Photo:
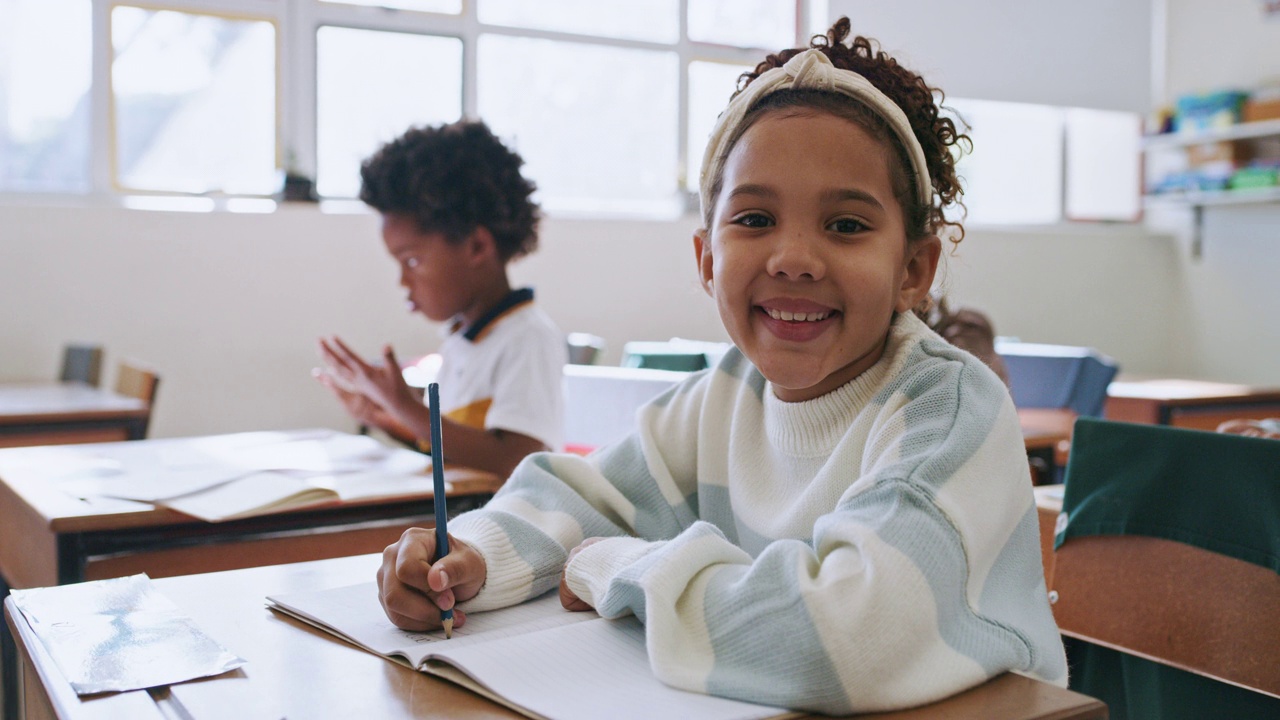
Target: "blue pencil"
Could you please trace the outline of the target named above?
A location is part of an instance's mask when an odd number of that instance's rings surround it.
[[[436,560],[445,557],[449,552],[449,544],[447,531],[447,512],[445,483],[443,471],[444,455],[443,451],[438,384],[433,382],[428,385],[428,397],[431,431],[431,446],[433,481],[436,542]],[[453,626],[453,610],[441,610],[441,620],[447,638],[451,638]]]

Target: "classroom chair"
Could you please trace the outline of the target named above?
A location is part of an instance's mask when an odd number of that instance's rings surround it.
[[[62,363],[59,378],[61,382],[80,382],[96,387],[100,385],[101,368],[103,356],[102,346],[85,344],[68,344],[63,348]]]
[[[1273,440],[1162,426],[1133,424],[1082,418],[1077,422],[1055,542],[1050,601],[1068,649],[1071,688],[1105,701],[1113,720],[1190,720],[1194,718],[1280,718],[1280,515],[1280,443]]]
[[[589,333],[574,332],[567,335],[568,357],[570,364],[587,365],[595,364],[606,347],[605,339]]]
[[[1020,408],[1067,408],[1084,417],[1101,417],[1107,394],[1107,387],[1118,371],[1118,365],[1114,360],[1088,347],[1016,342],[997,340],[995,349],[1007,368],[1011,392],[1015,405]]]
[[[134,398],[144,401],[149,409],[153,407],[157,393],[160,378],[157,372],[148,366],[134,361],[127,360],[121,362],[117,368],[115,387],[115,393]],[[146,424],[143,428],[144,438],[146,433]],[[149,424],[149,414],[146,422]]]
[[[622,366],[627,367],[689,372],[701,370],[715,365],[724,354],[732,346],[728,343],[699,341],[676,338],[663,342],[634,341],[624,344]]]

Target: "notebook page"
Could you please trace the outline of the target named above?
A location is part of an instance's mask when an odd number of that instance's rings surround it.
[[[595,613],[569,612],[561,607],[557,593],[552,591],[535,600],[504,609],[467,615],[466,624],[455,628],[451,639],[446,639],[443,632],[415,633],[396,628],[386,616],[379,601],[376,582],[370,582],[326,590],[275,595],[266,598],[278,609],[323,628],[379,655],[404,657],[414,667],[420,667],[424,658],[435,648],[446,645],[454,648],[496,640],[544,629],[579,623],[598,617]]]
[[[338,500],[337,494],[331,490],[311,484],[307,480],[276,472],[258,472],[199,492],[159,501],[155,503],[210,522],[216,522],[265,513],[278,508]]]
[[[648,720],[652,718],[687,717],[703,720],[744,720],[768,718],[792,714],[786,709],[760,705],[679,690],[661,683],[653,674],[648,663],[643,626],[633,616],[617,620],[602,619],[504,639],[499,642],[457,646],[442,644],[434,647],[429,668],[440,658],[450,663],[513,704],[539,715],[558,720]]]

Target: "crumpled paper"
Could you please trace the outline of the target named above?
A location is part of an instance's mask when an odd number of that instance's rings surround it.
[[[145,573],[133,576],[61,586],[12,591],[13,601],[78,695],[151,688],[224,673],[247,663],[204,634],[173,602],[157,591]]]

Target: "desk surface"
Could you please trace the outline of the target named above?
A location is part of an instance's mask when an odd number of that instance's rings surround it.
[[[1280,400],[1280,388],[1263,388],[1237,384],[1170,378],[1114,381],[1108,386],[1108,396],[1115,398],[1137,398],[1184,404],[1207,403],[1245,399]]]
[[[0,383],[0,424],[10,425],[118,417],[140,417],[149,414],[149,409],[144,401],[82,383],[80,382],[38,382]]]
[[[1148,379],[1111,382],[1103,414],[1107,419],[1129,422],[1163,424],[1214,431],[1222,422],[1237,419],[1257,419],[1280,416],[1280,388],[1265,388],[1234,384],[1180,379]]]
[[[154,466],[164,467],[154,458],[185,447],[200,437],[99,444],[0,449],[0,573],[10,587],[29,587],[146,571],[154,577],[175,573],[203,553],[211,564],[193,566],[185,572],[218,570],[272,562],[271,551],[280,551],[286,543],[285,533],[320,535],[306,540],[312,553],[340,540],[313,531],[320,527],[333,534],[339,526],[370,531],[372,522],[384,520],[387,527],[369,536],[367,542],[387,544],[376,538],[399,536],[391,525],[430,524],[434,499],[428,484],[407,495],[369,497],[311,505],[224,523],[207,523],[180,513],[146,503],[98,496],[83,497],[65,491],[61,485],[84,478],[64,467],[89,464],[96,459],[129,464],[149,459]],[[491,495],[501,484],[501,477],[465,468],[450,468],[445,471],[450,497]],[[275,546],[255,545],[256,557],[212,557],[218,547],[251,538],[275,540]],[[149,553],[164,565],[129,565],[127,558]],[[93,572],[68,566],[89,561],[101,557],[101,571]],[[328,557],[342,553],[331,551],[326,555],[283,555],[277,562]],[[345,553],[371,551],[368,545]],[[60,471],[56,457],[67,460]],[[287,438],[295,433],[278,433]]]
[[[1017,410],[1025,444],[1028,450],[1055,448],[1060,441],[1070,440],[1077,414],[1069,409],[1049,408],[1023,408]]]
[[[181,607],[208,634],[248,662],[243,668],[218,678],[172,686],[168,691],[132,692],[81,699],[74,695],[23,619],[6,600],[6,618],[17,635],[26,670],[39,678],[25,677],[28,708],[47,700],[59,717],[80,720],[110,717],[163,718],[161,705],[180,706],[193,717],[406,718],[511,718],[519,716],[466,690],[353,647],[293,619],[273,613],[264,607],[265,595],[363,582],[372,578],[380,557],[364,556],[156,580],[157,588]],[[939,704],[911,711],[864,716],[900,720],[946,717],[956,720],[1106,718],[1105,706],[1094,699],[1020,676],[1009,674]],[[38,694],[42,683],[48,698]]]

